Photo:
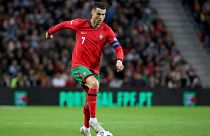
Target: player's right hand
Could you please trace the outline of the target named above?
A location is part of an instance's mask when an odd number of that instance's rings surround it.
[[[45,35],[46,38],[48,38],[52,39],[53,37],[52,33],[50,36],[48,32],[46,32]]]

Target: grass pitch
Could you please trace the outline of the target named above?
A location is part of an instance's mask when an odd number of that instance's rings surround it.
[[[98,116],[98,120],[103,123],[104,128],[112,132],[114,136],[210,136],[210,107],[152,107],[148,108],[144,107],[136,107],[132,108],[126,107],[121,108],[97,108]],[[0,106],[0,136],[80,136],[79,129],[82,124],[83,117],[82,108],[54,107],[47,106],[39,107],[34,106],[24,107],[14,107]],[[96,135],[92,130],[92,136],[96,136]]]

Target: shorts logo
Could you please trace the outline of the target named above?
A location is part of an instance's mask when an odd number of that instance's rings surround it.
[[[86,75],[86,72],[83,72],[83,75]]]
[[[103,39],[103,35],[101,33],[99,36],[100,41],[101,40]]]

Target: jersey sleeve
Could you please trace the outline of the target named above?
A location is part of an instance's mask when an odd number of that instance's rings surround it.
[[[116,37],[115,33],[113,31],[109,26],[108,29],[108,40],[110,43],[114,42],[114,41]]]
[[[115,51],[117,61],[118,60],[122,60],[123,62],[124,56],[123,50],[120,44],[115,35],[115,34],[111,28],[109,27],[108,37],[108,41],[112,44],[112,48],[113,47]]]
[[[65,21],[54,26],[49,29],[48,32],[50,34],[52,34],[59,31],[63,29],[71,29],[75,31],[77,31],[78,28],[80,24],[81,20],[81,19],[78,18],[76,19],[68,21]]]

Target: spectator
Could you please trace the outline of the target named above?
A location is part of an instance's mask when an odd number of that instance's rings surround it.
[[[34,86],[51,87],[75,87],[76,85],[71,76],[68,72],[71,71],[69,66],[74,42],[73,32],[67,31],[58,32],[54,42],[44,40],[43,32],[45,32],[47,28],[64,20],[69,20],[78,17],[87,18],[90,4],[94,0],[82,1],[66,1],[55,0],[42,2],[38,0],[30,1],[17,1],[2,1],[0,5],[0,68],[1,86],[8,86],[15,87],[22,86],[29,87]],[[190,87],[197,87],[201,86],[199,78],[191,66],[189,66],[175,46],[171,33],[166,30],[163,21],[157,13],[155,9],[151,7],[148,0],[129,0],[126,4],[122,0],[116,1],[103,0],[108,5],[106,22],[112,27],[123,46],[125,57],[125,71],[121,73],[122,77],[110,70],[114,63],[113,49],[108,44],[105,48],[102,60],[101,75],[101,80],[102,86],[119,87],[127,86],[144,87],[167,87],[171,88]],[[207,0],[203,10],[201,4],[195,2],[194,10],[196,13],[200,11],[204,13],[206,19],[199,20],[205,24],[204,31],[204,42],[206,46],[210,46],[209,33],[207,27],[210,21],[209,12],[209,0]],[[106,59],[108,57],[113,59]]]
[[[195,21],[197,24],[197,25],[200,30],[199,35],[200,37],[200,41],[203,43],[204,47],[205,48],[206,48],[208,53],[210,53],[210,0],[191,0],[193,1],[187,0],[183,0],[183,2],[184,6],[188,8],[191,12],[193,17],[194,17]]]
[[[58,72],[52,80],[52,86],[55,87],[65,87],[66,83],[66,81],[64,77],[61,77],[63,76],[59,73]]]

